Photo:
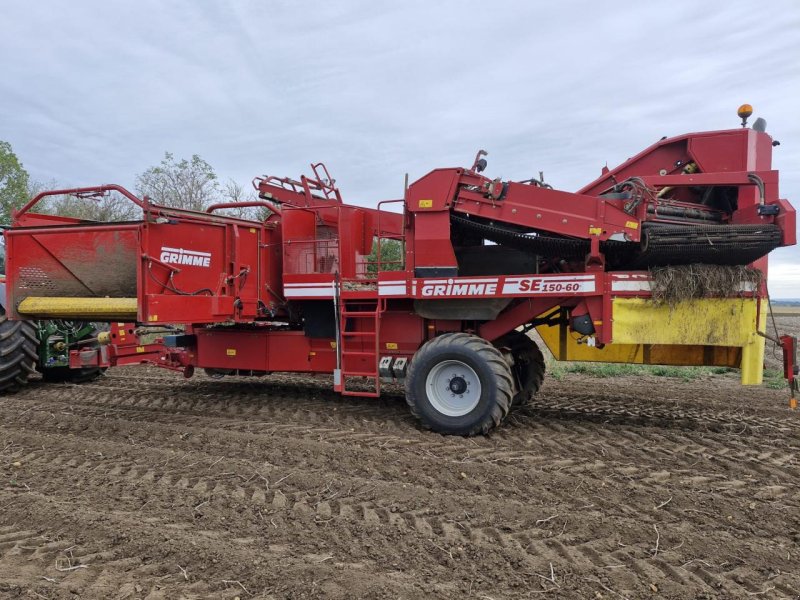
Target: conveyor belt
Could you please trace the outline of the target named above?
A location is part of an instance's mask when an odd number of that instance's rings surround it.
[[[580,239],[559,237],[543,235],[532,235],[515,231],[497,224],[490,224],[451,214],[451,222],[456,226],[470,231],[481,236],[486,240],[543,256],[571,259],[579,259],[585,257],[589,250],[589,241]]]
[[[642,231],[641,251],[636,258],[637,264],[643,266],[656,266],[701,263],[721,265],[746,265],[760,258],[779,246],[782,239],[782,232],[778,226],[773,224],[759,225],[671,225],[644,223]]]
[[[763,256],[780,245],[782,237],[781,229],[774,224],[760,225],[679,225],[652,223],[644,223],[642,231],[642,240],[640,244],[612,241],[600,243],[611,268],[643,268],[654,266],[700,263],[724,265],[746,265]],[[467,230],[493,242],[547,257],[570,259],[581,259],[589,252],[590,240],[520,232],[507,226],[478,221],[452,213],[451,220],[453,226]]]

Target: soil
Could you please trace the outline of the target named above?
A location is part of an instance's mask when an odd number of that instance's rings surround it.
[[[599,379],[579,375],[547,380],[534,406],[518,412],[489,437],[444,437],[421,429],[409,413],[398,389],[381,399],[344,398],[332,393],[330,379],[280,375],[261,378],[185,379],[171,372],[142,367],[113,369],[97,381],[81,385],[32,383],[23,392],[0,399],[0,598],[459,598],[557,598],[634,599],[797,598],[800,590],[800,415],[787,409],[787,391],[739,386],[735,376],[711,376],[690,382],[662,377]]]

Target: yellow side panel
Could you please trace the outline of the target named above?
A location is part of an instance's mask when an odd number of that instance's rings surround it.
[[[753,299],[702,299],[682,302],[671,308],[665,305],[657,306],[650,300],[635,298],[614,298],[612,302],[613,308],[613,323],[612,334],[614,343],[744,346],[756,332],[757,302]]]
[[[757,299],[702,299],[683,303],[672,309],[665,306],[656,306],[649,300],[633,298],[615,298],[612,305],[613,342],[601,349],[577,343],[579,337],[562,326],[539,326],[537,331],[555,358],[564,361],[581,361],[690,366],[716,366],[741,367],[742,384],[760,384],[762,379],[764,339],[756,332],[764,329],[766,316],[764,312],[759,313]]]
[[[765,338],[754,333],[750,342],[742,348],[741,371],[741,380],[743,385],[757,385],[762,383],[763,377],[765,342]],[[758,331],[764,332],[766,329],[767,310],[760,311],[758,322]]]

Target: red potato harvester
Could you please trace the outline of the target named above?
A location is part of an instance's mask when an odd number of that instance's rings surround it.
[[[445,434],[483,434],[501,423],[510,410],[529,401],[541,385],[545,367],[542,352],[525,332],[535,328],[557,360],[679,365],[714,365],[740,368],[743,384],[761,383],[767,314],[767,255],[774,248],[796,244],[795,210],[779,196],[778,175],[771,165],[774,142],[761,119],[748,129],[746,105],[741,128],[690,134],[663,139],[574,193],[556,190],[539,179],[504,181],[483,175],[487,162],[481,150],[470,168],[438,168],[407,186],[403,197],[367,208],[345,204],[323,164],[312,165],[313,177],[255,179],[260,201],[213,205],[204,213],[158,206],[115,185],[40,193],[16,214],[8,232],[7,305],[12,319],[67,318],[183,329],[147,346],[137,343],[135,326],[116,326],[101,348],[72,351],[73,367],[149,362],[191,375],[197,367],[215,375],[256,375],[274,372],[331,373],[335,390],[350,396],[379,396],[382,382],[404,382],[409,407],[425,426]],[[667,305],[652,300],[652,267],[699,264],[735,267],[748,265],[762,273],[756,283],[743,281],[728,297],[699,297]],[[142,208],[141,221],[101,224],[32,212],[46,195],[65,194],[94,198],[116,191]],[[223,216],[219,209],[259,205],[272,211],[263,222]],[[777,341],[784,349],[786,375],[794,389],[794,340],[786,336]],[[389,245],[403,249],[393,261],[384,258]]]

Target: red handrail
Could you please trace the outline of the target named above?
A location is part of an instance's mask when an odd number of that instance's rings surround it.
[[[15,223],[16,220],[27,212],[44,198],[49,196],[70,195],[82,198],[95,198],[100,197],[111,191],[115,191],[119,193],[130,200],[146,212],[149,206],[147,199],[140,199],[122,186],[114,184],[107,184],[100,186],[52,190],[41,192],[35,196],[26,204],[18,210],[12,212],[12,219]]]
[[[271,211],[281,215],[281,209],[276,205],[265,201],[257,200],[252,201],[226,202],[213,204],[207,207],[205,213],[211,213],[217,210],[232,208],[259,207],[265,207]]]

